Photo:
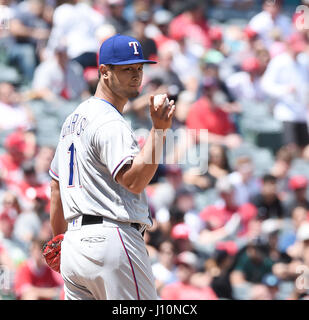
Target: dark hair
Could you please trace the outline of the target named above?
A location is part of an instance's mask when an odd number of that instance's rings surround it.
[[[265,174],[262,179],[263,183],[267,183],[267,182],[271,183],[275,183],[277,182],[277,178],[274,176],[270,174]]]
[[[229,256],[228,252],[224,250],[216,250],[213,255],[213,258],[217,265],[217,266],[221,267],[226,260]]]
[[[33,161],[31,160],[24,162],[22,166],[22,171],[23,169],[24,174],[35,174],[35,166]]]
[[[176,249],[176,248],[174,240],[168,237],[162,237],[158,243],[158,250],[161,251],[161,248],[162,244],[167,243],[168,243],[172,245],[174,252]]]
[[[263,0],[263,3],[261,4],[265,5],[266,3],[270,3],[278,6],[282,6],[284,1],[282,0]]]
[[[218,144],[211,144],[208,149],[208,162],[211,163],[211,154],[210,150],[212,146],[217,147],[221,149],[222,150],[223,162],[223,169],[228,170],[226,171],[231,172],[231,169],[228,156],[228,150],[226,146]]]

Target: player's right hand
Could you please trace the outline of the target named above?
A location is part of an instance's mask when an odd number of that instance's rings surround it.
[[[157,106],[155,106],[154,101],[154,95],[150,95],[150,113],[154,128],[157,129],[165,130],[170,128],[172,124],[172,119],[176,109],[174,102],[174,100],[169,101],[169,102],[168,106],[164,106],[167,95],[165,94],[166,95],[162,95],[161,100]]]

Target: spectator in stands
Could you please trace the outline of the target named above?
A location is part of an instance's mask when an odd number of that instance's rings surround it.
[[[309,232],[309,225],[308,220],[299,223],[298,228],[296,232],[296,240],[294,244],[288,247],[286,252],[292,259],[290,263],[276,263],[273,267],[273,272],[280,280],[295,281],[299,275],[300,267],[308,264]]]
[[[23,243],[16,239],[13,234],[14,224],[16,220],[16,216],[14,211],[10,210],[5,210],[0,213],[0,243],[7,253],[9,258],[11,261],[15,271],[18,266],[27,258],[27,252],[25,247]]]
[[[212,144],[209,148],[209,153],[208,172],[211,180],[213,177],[213,182],[209,185],[214,188],[216,181],[220,178],[225,176],[231,172],[231,170],[228,158],[227,148],[221,145]]]
[[[209,34],[209,38],[211,42],[211,50],[214,50],[221,53],[223,57],[227,57],[229,53],[229,50],[227,46],[225,45],[224,40],[224,36],[222,28],[213,26],[214,27],[210,27]]]
[[[44,145],[39,147],[34,162],[35,170],[37,178],[40,183],[46,183],[50,181],[50,177],[48,173],[51,161],[53,157],[55,152],[55,148],[52,146],[44,146]]]
[[[158,211],[156,216],[159,226],[163,232],[170,233],[174,225],[180,223],[184,223],[188,226],[190,235],[190,239],[194,240],[202,227],[202,224],[196,213],[195,208],[193,193],[190,189],[183,186],[177,189],[175,195],[173,202],[169,206],[167,210],[162,209]]]
[[[192,45],[197,44],[204,47],[210,47],[210,42],[208,33],[209,31],[209,25],[205,16],[205,6],[198,1],[191,1],[185,4],[184,12],[173,18],[170,24],[170,35],[173,39],[177,40],[185,38]]]
[[[203,76],[213,78],[217,81],[218,92],[216,94],[216,101],[220,106],[223,110],[230,114],[230,116],[236,128],[238,128],[239,123],[237,118],[239,113],[241,112],[241,107],[238,102],[239,100],[237,96],[235,96],[228,86],[226,80],[222,80],[220,76],[219,67],[220,63],[208,62],[207,63],[207,58],[205,65],[201,67],[203,74]],[[200,90],[203,91],[203,84],[201,84]]]
[[[167,46],[163,46],[158,52],[158,60],[161,62],[156,65],[145,70],[145,74],[146,78],[157,79],[155,80],[160,81],[161,85],[165,85],[170,99],[176,100],[179,93],[184,90],[184,86],[177,73],[173,69],[173,57],[174,53],[173,52],[172,47]]]
[[[173,212],[174,218],[174,223],[170,231],[170,236],[172,239],[175,245],[175,249],[177,254],[187,251],[193,252],[193,243],[190,238],[191,231],[189,226],[183,222],[183,214],[182,212],[178,212],[178,222],[179,223],[175,222],[175,212]]]
[[[209,272],[212,277],[211,284],[210,284],[212,288],[218,297],[222,299],[233,299],[233,295],[232,288],[230,281],[230,270],[232,266],[233,260],[234,262],[234,257],[225,250],[216,250],[213,255],[212,258],[208,259],[205,263],[206,268]]]
[[[309,76],[307,72],[307,65],[298,60],[299,53],[303,52],[306,48],[306,44],[301,34],[295,33],[290,36],[287,42],[288,48],[286,52],[274,57],[270,62],[263,76],[261,84],[264,91],[272,98],[276,99],[276,103],[274,111],[274,117],[283,122],[283,143],[290,146],[296,153],[309,143],[309,138],[307,125],[305,117],[308,100],[307,89],[309,81]]]
[[[261,88],[261,73],[260,69],[261,69],[259,60],[253,56],[252,57],[248,57],[243,60],[241,66],[241,71],[232,74],[228,79],[226,83],[232,94],[236,97],[237,101],[263,101],[265,98],[265,94]]]
[[[231,274],[231,283],[233,287],[235,286],[237,287],[255,283],[255,284],[260,283],[265,275],[271,273],[273,264],[271,260],[266,256],[261,247],[260,243],[250,242],[243,252],[239,253],[239,254],[236,260],[236,264]]]
[[[34,165],[34,161],[25,161],[22,166],[23,174],[23,178],[21,182],[16,182],[14,188],[12,187],[18,196],[23,208],[30,210],[34,210],[37,201],[40,199],[48,201],[49,197],[50,182],[42,183],[38,181]]]
[[[206,228],[200,231],[199,242],[208,245],[208,244],[213,246],[217,241],[222,241],[230,239],[234,240],[236,236],[243,237],[247,236],[250,221],[256,218],[257,210],[255,206],[250,203],[246,203],[239,206],[235,203],[234,190],[233,186],[227,177],[225,177],[218,180],[216,184],[216,190],[218,191],[220,198],[216,204],[207,206],[199,213],[200,218],[206,223]]]
[[[21,181],[22,177],[22,173],[21,166],[25,160],[26,144],[25,136],[24,132],[18,130],[7,136],[5,140],[5,146],[6,152],[0,156],[0,168],[2,177],[7,187]]]
[[[13,235],[19,242],[23,243],[24,246],[28,253],[31,243],[31,241],[39,236],[41,230],[42,224],[42,223],[38,215],[35,211],[23,211],[16,219],[15,223],[14,224]]]
[[[291,168],[293,159],[294,159],[295,155],[294,155],[292,150],[287,146],[283,145],[277,152],[276,154],[275,161],[271,169],[270,170],[271,175],[275,176],[277,180],[278,190],[278,195],[281,201],[287,201],[287,199],[288,195],[291,191],[289,187],[289,172]]]
[[[178,95],[176,105],[176,109],[172,126],[172,129],[185,128],[186,119],[191,105],[194,102],[195,98],[195,93],[187,90],[184,90]]]
[[[62,289],[63,281],[59,275],[47,266],[42,255],[43,242],[35,238],[32,242],[30,252],[30,256],[17,270],[15,278],[15,289],[17,298],[21,300],[44,300],[59,299]]]
[[[32,126],[33,120],[33,115],[31,111],[27,106],[22,103],[22,99],[20,94],[16,90],[12,84],[4,82],[0,83],[0,114],[5,114],[5,117],[0,117],[0,131],[5,130],[28,129]]]
[[[180,188],[183,182],[182,174],[182,170],[180,166],[176,165],[167,165],[164,169],[165,173],[163,178],[154,190],[151,195],[151,202],[153,203],[156,214],[158,221],[160,221],[160,215],[166,215],[162,213],[158,213],[159,210],[163,208],[166,210],[171,206],[175,199],[176,194],[176,190]]]
[[[167,285],[176,281],[177,280],[176,273],[176,264],[175,266],[176,259],[176,255],[174,243],[170,240],[167,239],[162,241],[159,246],[158,253],[157,261],[152,265],[152,269],[155,279],[157,292],[159,296],[162,288]]]
[[[190,283],[192,277],[197,270],[198,264],[198,260],[197,256],[193,253],[189,251],[181,252],[177,257],[177,275],[178,281],[174,283],[168,285],[164,287],[161,291],[161,298],[164,300],[216,300],[218,299],[212,288],[208,285],[203,286],[199,287]]]
[[[68,50],[66,46],[60,45],[55,48],[55,55],[53,59],[49,59],[44,61],[36,68],[32,84],[33,90],[31,94],[32,98],[37,98],[51,101],[56,99],[77,100],[89,94],[87,90],[87,85],[83,75],[83,70],[80,64],[75,61],[70,61],[67,54]]]
[[[262,220],[272,218],[284,218],[284,211],[282,203],[278,197],[277,190],[277,179],[273,176],[269,174],[263,175],[261,193],[257,194],[252,200],[252,202],[258,209],[258,218]]]
[[[261,232],[260,236],[261,240],[261,247],[262,249],[274,264],[281,263],[287,264],[291,262],[291,257],[285,252],[280,250],[279,243],[279,238],[280,232],[284,230],[284,225],[281,220],[270,218],[272,219],[267,219],[262,222],[261,227]]]
[[[298,206],[302,206],[309,210],[309,202],[307,198],[307,188],[308,182],[306,177],[302,175],[295,175],[290,178],[289,182],[289,186],[292,191],[292,193],[289,198],[284,204],[286,208],[287,217],[288,216],[290,216],[293,209]]]
[[[247,156],[242,156],[237,158],[235,166],[235,171],[231,173],[228,177],[231,183],[233,184],[235,192],[235,203],[239,206],[249,202],[260,192],[261,188],[260,180],[254,175],[254,165],[251,158]]]
[[[194,168],[187,170],[184,174],[184,182],[190,185],[197,187],[197,191],[203,191],[201,190],[211,189],[215,187],[216,182],[218,179],[227,175],[231,172],[227,155],[227,150],[224,146],[220,145],[213,144],[209,146],[209,151],[207,172],[202,175],[199,169]]]
[[[10,191],[6,191],[1,199],[1,203],[0,206],[2,211],[11,211],[11,212],[15,211],[15,212],[14,216],[17,217],[22,212],[22,208],[20,202],[17,195],[14,192]]]
[[[10,24],[10,31],[14,38],[15,42],[10,51],[10,59],[19,69],[27,83],[30,84],[32,79],[34,70],[39,58],[39,50],[42,50],[46,45],[50,32],[50,25],[45,21],[43,13],[45,5],[42,0],[28,0],[19,3],[15,10],[15,14]]]
[[[288,17],[281,12],[282,10],[283,0],[274,0],[276,1],[268,0],[263,0],[263,10],[252,18],[249,22],[249,26],[258,33],[268,48],[272,42],[271,32],[277,29],[283,37],[288,37],[293,29],[292,24],[291,18]]]
[[[198,130],[199,136],[199,140],[203,142],[219,144],[227,146],[229,148],[234,148],[240,145],[241,139],[239,135],[235,133],[235,128],[227,112],[223,111],[217,101],[215,101],[218,96],[217,93],[219,92],[217,79],[211,77],[205,77],[203,80],[203,94],[190,108],[187,119],[187,128]]]
[[[164,9],[160,9],[155,12],[153,16],[153,23],[150,35],[156,43],[156,47],[160,50],[160,47],[168,42],[169,42],[173,41],[169,35],[169,24],[173,17],[172,13],[169,11]]]
[[[138,13],[135,20],[132,24],[132,36],[140,41],[141,45],[143,49],[143,54],[146,60],[147,59],[152,59],[157,62],[157,47],[155,41],[147,35],[145,31],[147,26],[150,22],[152,17],[150,13],[148,12],[143,12],[145,11]]]
[[[282,231],[279,237],[278,243],[278,247],[281,252],[285,252],[291,256],[292,257],[294,256],[293,252],[298,251],[292,246],[295,244],[296,240],[297,231],[301,225],[302,224],[308,220],[308,210],[304,207],[300,206],[296,206],[291,212],[291,220],[287,220],[290,222],[288,226],[282,229]]]
[[[107,3],[107,15],[104,11],[103,13],[106,17],[106,18],[105,22],[111,24],[115,29],[117,34],[118,33],[123,34],[127,33],[131,26],[127,20],[124,14],[125,1],[123,0],[108,0]]]
[[[201,220],[195,207],[194,194],[193,190],[186,186],[177,189],[174,203],[170,207],[170,222],[172,226],[181,223],[185,224],[184,228],[188,229],[188,237],[190,241],[195,242],[198,238],[199,234],[204,227],[203,221]]]
[[[96,37],[96,30],[103,24],[104,20],[103,16],[86,3],[79,0],[68,0],[56,8],[53,15],[53,25],[47,48],[49,55],[53,54],[54,49],[61,45],[66,45],[68,49],[67,52],[69,59],[77,61],[84,69],[87,67],[97,67],[97,54],[100,44]]]
[[[255,55],[256,51],[265,48],[264,44],[259,35],[257,31],[253,30],[248,24],[243,30],[244,49],[239,52],[240,55],[239,60],[239,66],[243,60],[244,59],[253,55]]]

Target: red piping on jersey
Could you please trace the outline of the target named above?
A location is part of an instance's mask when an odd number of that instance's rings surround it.
[[[49,169],[58,179],[59,177],[52,169]]]
[[[137,300],[140,300],[140,298],[138,286],[136,279],[134,270],[131,260],[124,243],[122,237],[120,233],[119,228],[117,228],[118,233],[124,249],[128,259],[131,269],[133,276],[136,289],[137,295]]]
[[[128,155],[130,156],[127,156],[120,161],[120,162],[115,168],[112,173],[112,177],[115,178],[114,175],[117,170],[122,163],[129,158],[131,158],[132,160],[133,156],[132,155]]]

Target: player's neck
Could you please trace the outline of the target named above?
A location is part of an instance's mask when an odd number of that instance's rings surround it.
[[[96,98],[103,99],[107,101],[113,105],[120,113],[124,113],[123,112],[124,107],[127,102],[127,99],[124,99],[115,95],[116,94],[107,89],[109,88],[103,88],[105,89],[104,92],[101,85],[98,85],[96,91],[94,95]]]

